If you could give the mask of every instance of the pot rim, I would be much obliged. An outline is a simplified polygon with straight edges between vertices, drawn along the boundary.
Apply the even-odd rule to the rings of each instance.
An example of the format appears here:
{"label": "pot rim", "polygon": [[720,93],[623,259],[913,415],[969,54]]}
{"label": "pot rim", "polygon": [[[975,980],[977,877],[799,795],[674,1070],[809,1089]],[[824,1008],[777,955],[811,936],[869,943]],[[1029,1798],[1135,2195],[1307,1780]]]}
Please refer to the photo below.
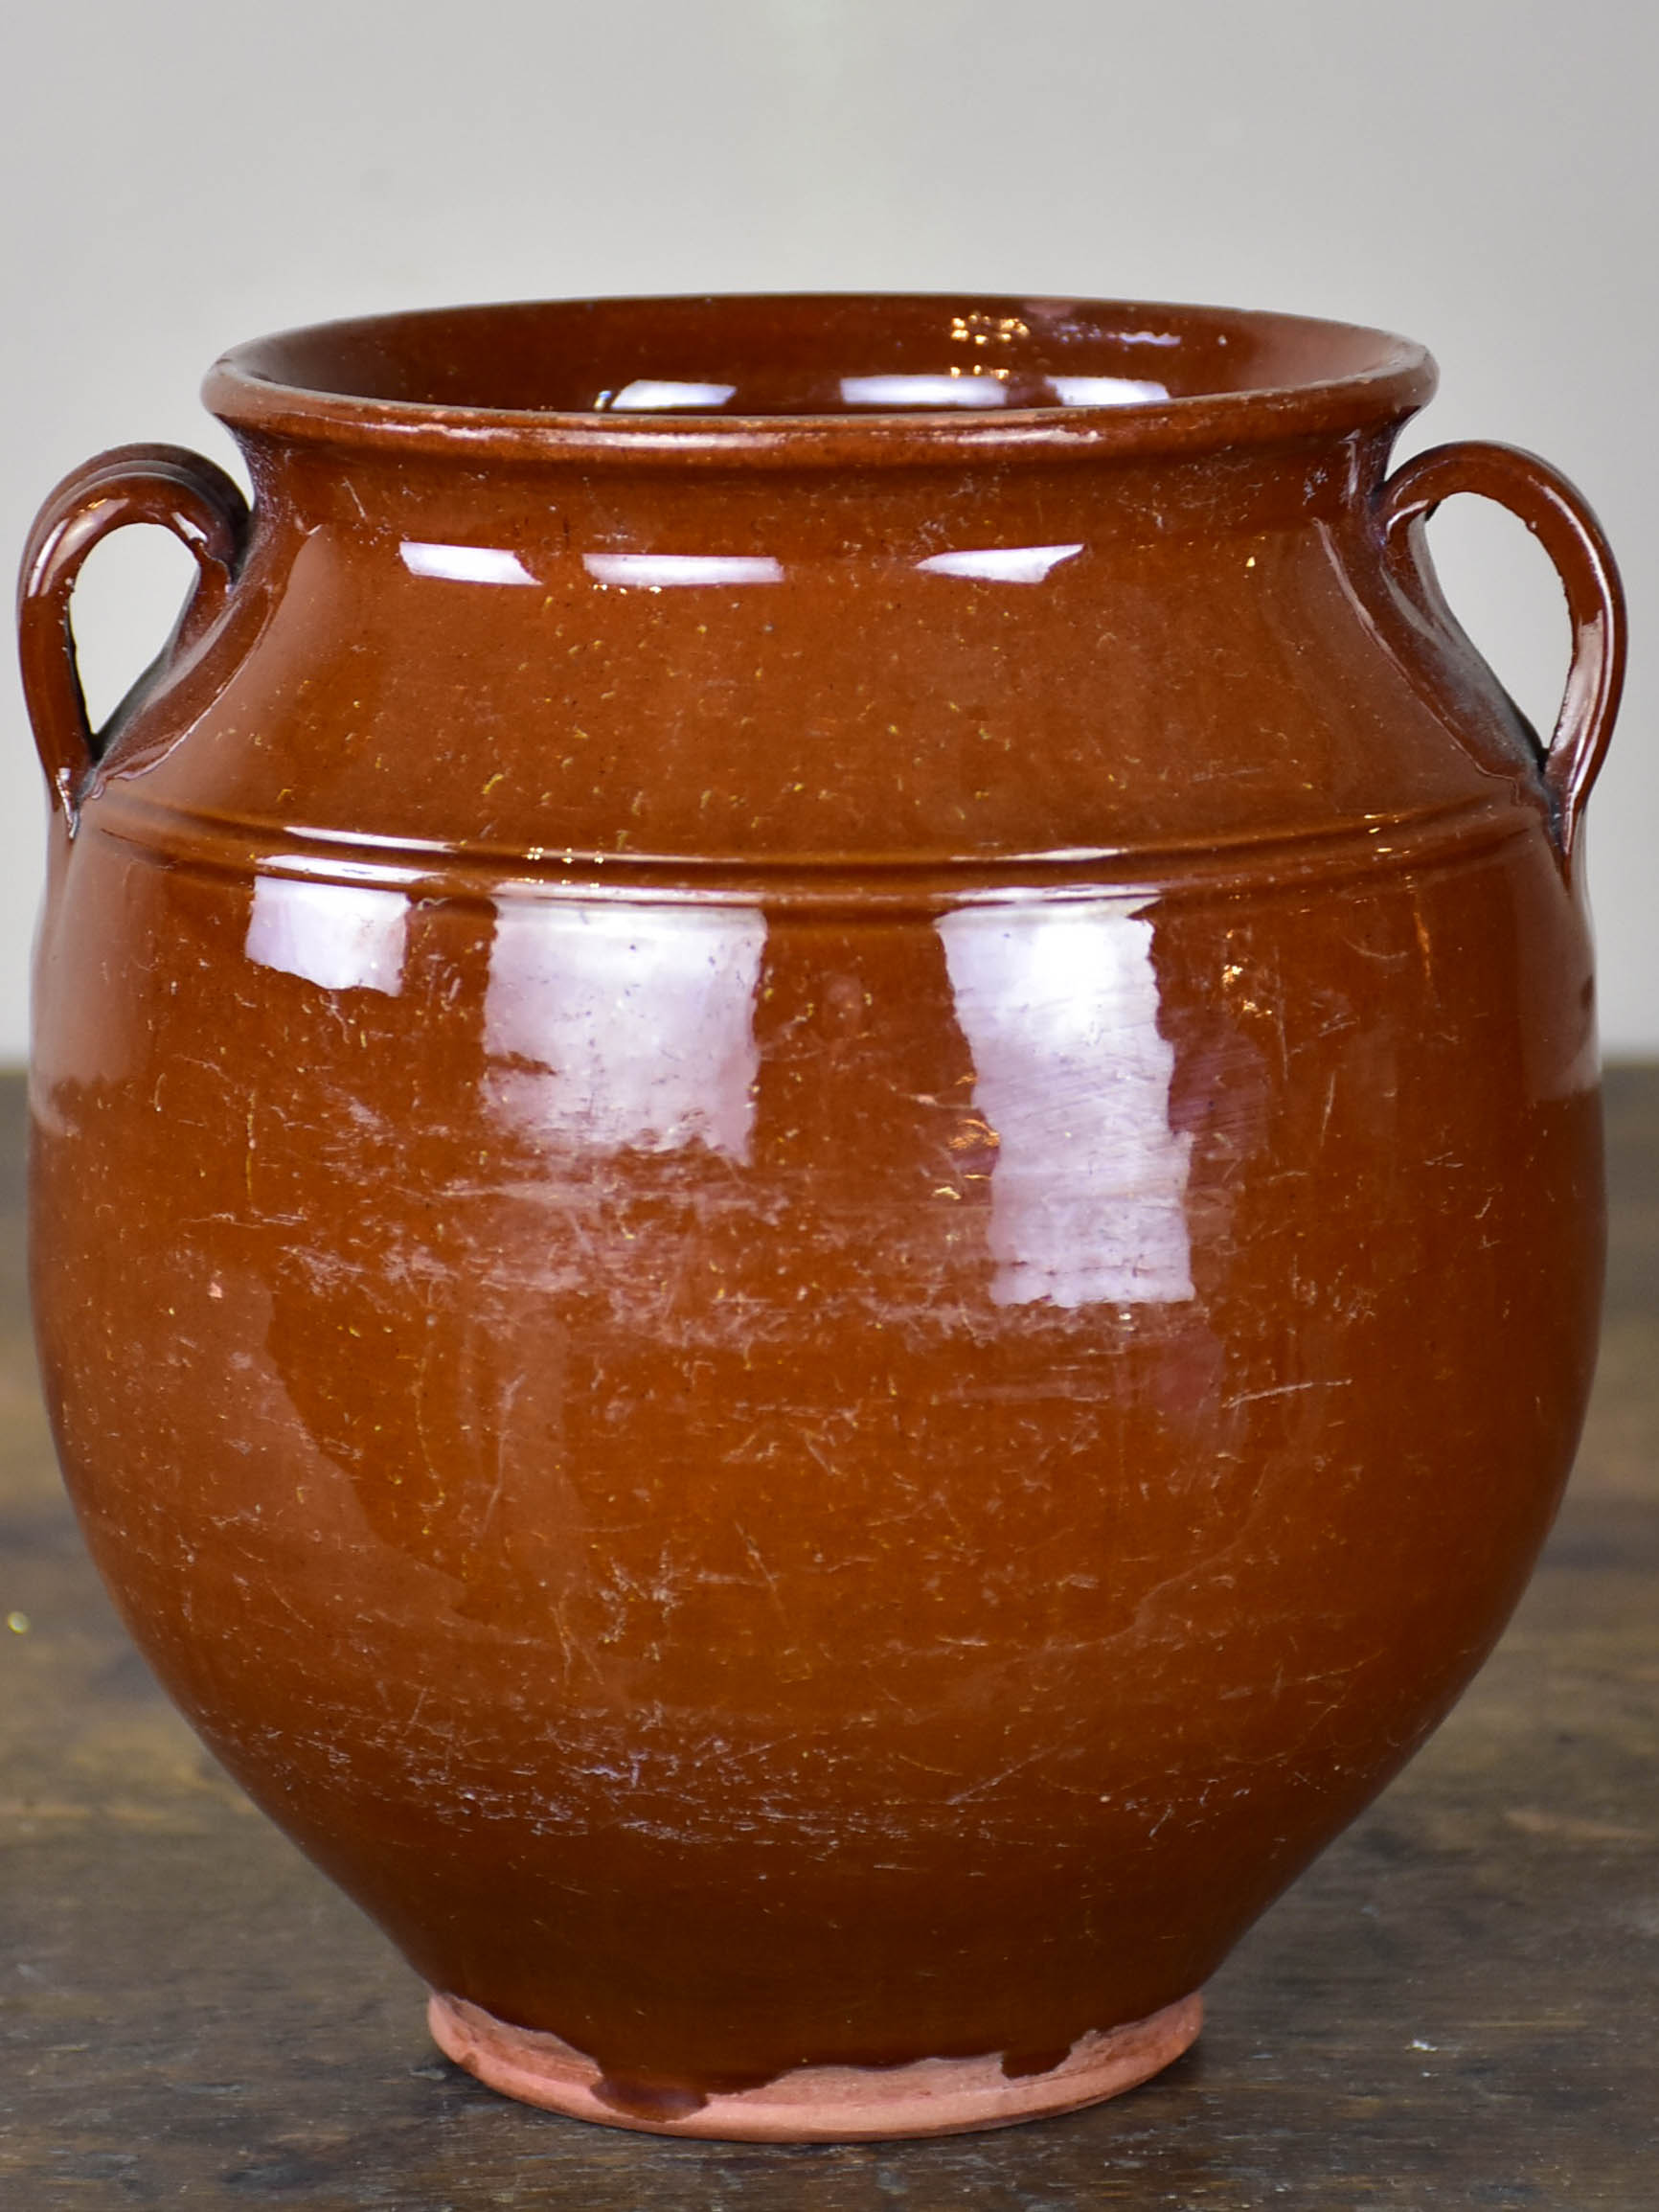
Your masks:
{"label": "pot rim", "polygon": [[[801,292],[656,295],[486,303],[352,318],[291,329],[233,347],[211,367],[201,389],[208,408],[234,432],[262,439],[477,462],[886,467],[1189,453],[1398,424],[1432,396],[1439,375],[1425,347],[1383,330],[1320,318],[1161,302],[943,293]],[[332,388],[350,378],[297,374],[307,355],[397,360],[398,345],[453,331],[475,341],[490,322],[621,323],[629,317],[717,325],[745,315],[831,323],[863,315],[871,327],[948,314],[959,331],[971,319],[1040,318],[1053,325],[1087,323],[1096,342],[1134,343],[1148,323],[1166,323],[1175,334],[1149,339],[1159,346],[1206,343],[1329,356],[1331,372],[1102,404],[1018,404],[985,409],[864,406],[852,411],[717,412],[691,407],[627,413],[458,402]]]}

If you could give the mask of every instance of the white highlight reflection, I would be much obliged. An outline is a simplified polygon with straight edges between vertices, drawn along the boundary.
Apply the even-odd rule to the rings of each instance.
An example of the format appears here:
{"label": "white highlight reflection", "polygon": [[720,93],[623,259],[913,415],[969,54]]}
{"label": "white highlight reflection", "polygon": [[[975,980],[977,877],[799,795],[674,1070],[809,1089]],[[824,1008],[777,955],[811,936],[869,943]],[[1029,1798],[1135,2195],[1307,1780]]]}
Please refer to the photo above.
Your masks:
{"label": "white highlight reflection", "polygon": [[390,996],[399,995],[405,945],[407,902],[402,892],[354,885],[309,882],[273,876],[255,878],[253,906],[244,947],[247,958],[258,965],[307,980],[329,990],[366,989]]}
{"label": "white highlight reflection", "polygon": [[990,1186],[989,1251],[994,1263],[992,1300],[1008,1306],[1044,1300],[1068,1309],[1094,1303],[1165,1303],[1193,1298],[1185,1197],[1193,1138],[1172,1133],[1167,1120],[1174,1050],[1157,1030],[1158,983],[1151,960],[1152,926],[1124,903],[1102,901],[1067,907],[964,909],[939,921],[959,1019],[975,1061],[974,1103],[1001,1140]]}
{"label": "white highlight reflection", "polygon": [[962,550],[926,557],[915,565],[922,573],[1026,584],[1041,582],[1054,568],[1085,550],[1080,540],[1070,544]]}
{"label": "white highlight reflection", "polygon": [[514,553],[504,549],[420,541],[403,541],[398,550],[405,568],[414,576],[490,584],[534,585],[537,582]]}
{"label": "white highlight reflection", "polygon": [[954,376],[947,375],[897,374],[841,377],[839,388],[844,404],[889,408],[992,408],[1007,404],[1007,387],[995,376],[975,374]]}
{"label": "white highlight reflection", "polygon": [[599,404],[614,411],[652,411],[681,409],[719,408],[732,399],[737,387],[732,384],[662,379],[634,379],[606,399],[602,395]]}
{"label": "white highlight reflection", "polygon": [[646,554],[587,554],[581,557],[586,573],[602,584],[656,590],[672,587],[776,583],[784,582],[784,565],[773,557],[730,557]]}
{"label": "white highlight reflection", "polygon": [[753,1034],[753,1009],[765,936],[764,917],[747,908],[616,908],[597,902],[498,901],[486,1003],[486,1048],[494,1061],[487,1085],[497,1110],[523,1131],[607,1152],[626,1147],[662,1153],[696,1143],[739,1162],[747,1159],[760,1057]]}
{"label": "white highlight reflection", "polygon": [[1074,407],[1135,404],[1166,399],[1170,397],[1167,384],[1158,380],[1095,376],[1050,376],[1045,379],[1062,406]]}

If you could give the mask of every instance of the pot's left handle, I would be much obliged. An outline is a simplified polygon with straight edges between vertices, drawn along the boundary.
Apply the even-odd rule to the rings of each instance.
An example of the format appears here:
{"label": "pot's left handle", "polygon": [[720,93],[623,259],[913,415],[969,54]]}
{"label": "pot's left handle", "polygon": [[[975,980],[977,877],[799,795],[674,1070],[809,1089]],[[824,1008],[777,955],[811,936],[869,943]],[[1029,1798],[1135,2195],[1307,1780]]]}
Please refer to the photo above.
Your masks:
{"label": "pot's left handle", "polygon": [[1570,862],[1581,812],[1606,755],[1623,686],[1626,648],[1625,607],[1619,573],[1603,532],[1583,495],[1547,462],[1521,449],[1483,441],[1437,446],[1406,462],[1381,488],[1377,504],[1385,546],[1398,559],[1442,501],[1460,492],[1479,493],[1506,507],[1537,537],[1556,567],[1566,595],[1573,630],[1573,653],[1559,715],[1541,764],[1561,856]]}
{"label": "pot's left handle", "polygon": [[240,566],[248,536],[250,513],[238,485],[215,464],[184,448],[164,445],[135,445],[111,450],[83,465],[61,482],[45,501],[27,540],[18,587],[19,651],[25,697],[53,802],[74,832],[80,801],[102,749],[89,723],[70,619],[70,600],[79,571],[93,547],[116,529],[134,523],[157,524],[171,531],[196,559],[198,578],[158,667],[203,632],[221,611]]}

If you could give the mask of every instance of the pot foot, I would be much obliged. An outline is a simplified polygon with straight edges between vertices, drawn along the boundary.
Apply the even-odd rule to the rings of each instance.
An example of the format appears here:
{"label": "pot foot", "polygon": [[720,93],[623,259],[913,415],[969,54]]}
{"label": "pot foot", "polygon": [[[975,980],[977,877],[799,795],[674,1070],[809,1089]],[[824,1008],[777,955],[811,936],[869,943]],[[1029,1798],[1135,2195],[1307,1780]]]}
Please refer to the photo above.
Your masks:
{"label": "pot foot", "polygon": [[628,2091],[607,2083],[595,2063],[550,2033],[511,2026],[466,1999],[434,1993],[427,2008],[430,2032],[444,2055],[506,2096],[573,2117],[660,2135],[775,2142],[839,2141],[943,2135],[984,2130],[1068,2111],[1119,2095],[1161,2070],[1193,2044],[1202,2024],[1202,1998],[1195,1993],[1140,2021],[1083,2036],[1057,2064],[1042,2072],[1009,2074],[1000,2056],[927,2060],[890,2068],[815,2066],[794,2069],[761,2087],[731,2092]]}

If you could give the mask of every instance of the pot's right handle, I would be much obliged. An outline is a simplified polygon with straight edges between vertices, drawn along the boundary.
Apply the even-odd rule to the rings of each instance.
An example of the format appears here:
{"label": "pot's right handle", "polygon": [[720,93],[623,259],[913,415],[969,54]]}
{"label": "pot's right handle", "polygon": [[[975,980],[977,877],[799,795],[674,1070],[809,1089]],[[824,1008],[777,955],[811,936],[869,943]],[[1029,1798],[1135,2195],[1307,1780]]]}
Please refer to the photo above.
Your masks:
{"label": "pot's right handle", "polygon": [[1402,533],[1416,536],[1443,500],[1460,492],[1481,493],[1506,507],[1537,537],[1555,564],[1565,591],[1574,635],[1573,656],[1559,716],[1541,763],[1560,852],[1570,860],[1582,810],[1604,759],[1623,687],[1626,647],[1625,603],[1616,563],[1598,519],[1580,493],[1544,460],[1523,450],[1499,444],[1468,442],[1436,447],[1406,462],[1380,489],[1377,508],[1387,548],[1403,554]]}
{"label": "pot's right handle", "polygon": [[193,643],[220,612],[239,568],[248,535],[249,510],[236,483],[213,463],[184,448],[162,445],[135,445],[105,452],[71,473],[49,495],[29,536],[19,580],[17,610],[22,686],[52,798],[73,833],[84,789],[102,750],[89,725],[70,620],[70,599],[79,571],[93,547],[113,531],[129,523],[160,524],[178,536],[195,558],[199,575],[169,650]]}

